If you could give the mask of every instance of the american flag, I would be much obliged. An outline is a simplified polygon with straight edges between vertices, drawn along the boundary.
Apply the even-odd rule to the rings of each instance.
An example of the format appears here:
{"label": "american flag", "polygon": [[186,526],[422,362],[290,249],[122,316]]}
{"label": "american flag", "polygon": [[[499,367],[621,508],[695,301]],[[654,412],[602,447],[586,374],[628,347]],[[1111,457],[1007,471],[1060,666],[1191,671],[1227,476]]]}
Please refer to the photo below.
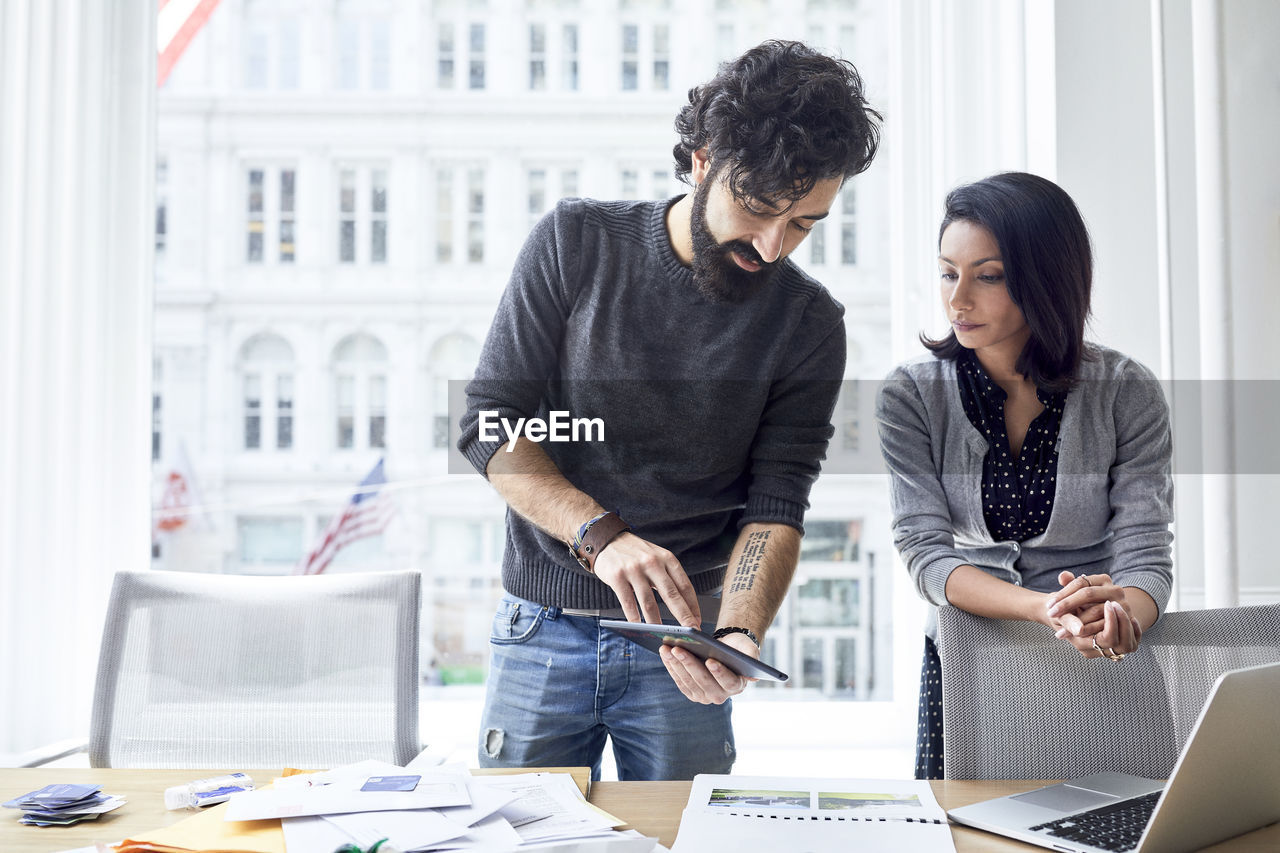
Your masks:
{"label": "american flag", "polygon": [[381,493],[381,488],[386,482],[384,471],[384,460],[380,458],[360,484],[343,511],[332,520],[310,553],[301,559],[292,572],[296,575],[318,574],[323,572],[341,549],[353,541],[381,533],[397,510],[390,496]]}
{"label": "american flag", "polygon": [[220,0],[158,0],[157,35],[157,53],[158,57],[157,80],[159,86],[163,86],[186,48],[205,24]]}

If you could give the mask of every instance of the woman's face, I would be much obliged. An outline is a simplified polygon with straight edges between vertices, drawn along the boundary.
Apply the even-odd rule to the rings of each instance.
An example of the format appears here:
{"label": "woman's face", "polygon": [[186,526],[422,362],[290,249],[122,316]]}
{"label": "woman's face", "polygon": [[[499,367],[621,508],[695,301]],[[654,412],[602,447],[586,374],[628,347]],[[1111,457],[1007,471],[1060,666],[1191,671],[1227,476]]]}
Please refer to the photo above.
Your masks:
{"label": "woman's face", "polygon": [[989,229],[972,222],[959,220],[950,224],[941,235],[939,261],[941,293],[944,309],[960,344],[977,352],[983,364],[1011,370],[1031,334],[1021,310],[1013,302],[1007,290],[1003,263],[997,241]]}

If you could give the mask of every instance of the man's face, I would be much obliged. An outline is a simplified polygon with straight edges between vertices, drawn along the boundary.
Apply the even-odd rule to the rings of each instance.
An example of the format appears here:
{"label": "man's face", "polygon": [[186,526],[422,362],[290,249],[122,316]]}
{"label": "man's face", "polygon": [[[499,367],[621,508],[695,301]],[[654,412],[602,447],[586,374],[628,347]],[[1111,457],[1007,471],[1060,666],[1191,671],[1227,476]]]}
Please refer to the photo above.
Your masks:
{"label": "man's face", "polygon": [[779,265],[804,239],[817,221],[826,217],[842,184],[839,178],[820,180],[808,194],[793,204],[772,205],[766,202],[755,202],[745,205],[736,199],[722,178],[723,169],[712,169],[704,163],[702,178],[695,189],[691,213],[692,266],[695,283],[704,295],[717,301],[742,301],[765,285],[775,274]]}

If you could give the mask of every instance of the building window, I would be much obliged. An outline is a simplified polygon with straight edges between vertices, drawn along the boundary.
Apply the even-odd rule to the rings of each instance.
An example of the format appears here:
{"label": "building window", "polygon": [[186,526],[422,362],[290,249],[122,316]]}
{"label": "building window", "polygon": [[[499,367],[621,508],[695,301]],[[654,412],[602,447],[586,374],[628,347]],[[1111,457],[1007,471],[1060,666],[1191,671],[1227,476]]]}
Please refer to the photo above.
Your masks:
{"label": "building window", "polygon": [[275,334],[260,334],[247,341],[240,350],[239,363],[241,398],[241,444],[243,449],[257,451],[265,449],[288,450],[293,447],[294,437],[293,429],[295,361],[292,346]]}
{"label": "building window", "polygon": [[561,47],[562,63],[562,87],[567,91],[577,91],[579,87],[579,65],[578,24],[564,24],[562,32],[562,43]]}
{"label": "building window", "polygon": [[841,260],[842,264],[848,266],[856,265],[857,259],[856,191],[853,182],[848,182],[841,191],[840,196]]}
{"label": "building window", "polygon": [[345,169],[340,171],[339,182],[339,261],[343,263],[351,263],[355,261],[356,239],[356,175],[354,170]]}
{"label": "building window", "polygon": [[243,376],[243,441],[245,450],[255,450],[261,448],[261,425],[262,419],[261,412],[262,408],[261,397],[261,375],[254,373],[248,373]]}
{"label": "building window", "polygon": [[456,58],[455,53],[454,26],[451,22],[442,22],[438,25],[437,34],[437,86],[442,89],[450,89],[454,88]]}
{"label": "building window", "polygon": [[547,91],[554,88],[564,91],[576,91],[579,87],[579,62],[578,25],[574,23],[555,24],[537,20],[528,25],[528,49],[529,53],[528,76],[528,87],[530,91]]}
{"label": "building window", "polygon": [[451,426],[457,420],[450,416],[449,393],[451,380],[469,380],[479,358],[480,346],[472,337],[456,332],[441,339],[431,348],[428,363],[433,391],[433,428],[432,447],[445,448],[451,446]]}
{"label": "building window", "polygon": [[623,167],[619,173],[619,183],[618,198],[631,200],[652,199],[660,200],[669,198],[672,194],[673,175],[666,167],[640,166]]}
{"label": "building window", "polygon": [[815,22],[809,26],[807,40],[810,45],[824,52],[852,60],[858,55],[856,43],[856,29],[854,24],[839,22],[839,18],[847,18],[852,14],[857,14],[852,4],[837,4],[837,8],[818,10],[810,9],[820,23]]}
{"label": "building window", "polygon": [[623,91],[633,91],[638,89],[639,75],[639,27],[635,24],[624,24],[622,28],[621,61],[621,87]]}
{"label": "building window", "polygon": [[366,334],[356,334],[345,339],[335,348],[333,360],[335,402],[336,448],[361,450],[387,447],[387,410],[388,398],[387,385],[388,357],[386,348],[380,341]]}
{"label": "building window", "polygon": [[485,170],[478,166],[455,164],[439,166],[436,170],[436,220],[435,225],[437,262],[482,264],[485,254]]}
{"label": "building window", "polygon": [[374,375],[369,378],[369,447],[374,448],[386,448],[386,377],[382,375]]}
{"label": "building window", "polygon": [[289,374],[277,375],[276,416],[276,449],[291,449],[293,445],[293,376]]}
{"label": "building window", "polygon": [[802,543],[800,560],[807,561],[837,563],[855,562],[859,560],[862,525],[861,519],[841,520],[809,519],[805,525],[805,537]]}
{"label": "building window", "polygon": [[547,87],[547,37],[545,24],[534,23],[529,25],[529,90],[534,91],[544,91]]}
{"label": "building window", "polygon": [[279,259],[281,263],[292,263],[295,259],[295,239],[296,205],[295,183],[296,175],[294,169],[281,169],[280,174],[280,202]]}
{"label": "building window", "polygon": [[653,28],[653,89],[661,91],[669,90],[670,80],[670,47],[669,26],[665,24],[655,24]]}
{"label": "building window", "polygon": [[350,18],[341,18],[337,24],[338,47],[337,52],[337,88],[351,90],[359,88],[360,82],[359,66],[360,62],[360,34],[358,21]]}
{"label": "building window", "polygon": [[528,206],[529,222],[531,226],[541,218],[547,210],[547,173],[545,169],[530,169],[528,173]]}
{"label": "building window", "polygon": [[260,169],[251,169],[248,173],[248,233],[247,260],[251,263],[261,263],[263,259],[264,235],[265,228],[264,213],[264,171]]}
{"label": "building window", "polygon": [[338,257],[339,263],[386,263],[388,258],[388,173],[386,169],[369,167],[340,168],[338,175]]}
{"label": "building window", "polygon": [[153,359],[152,405],[152,417],[151,458],[153,462],[160,460],[162,451],[162,412],[163,406],[162,385],[163,373],[161,359]]}
{"label": "building window", "polygon": [[299,87],[300,73],[300,40],[299,25],[296,20],[285,20],[280,23],[279,38],[279,72],[278,87],[283,90],[294,90]]}
{"label": "building window", "polygon": [[551,165],[540,165],[527,169],[527,203],[528,223],[531,227],[553,208],[559,199],[578,196],[578,170],[574,168]]}
{"label": "building window", "polygon": [[255,28],[246,33],[245,57],[246,61],[245,74],[245,87],[251,89],[263,89],[267,88],[269,41],[268,35],[263,29]]}
{"label": "building window", "polygon": [[352,449],[355,445],[355,377],[339,375],[337,379],[337,447],[341,449]]}
{"label": "building window", "polygon": [[472,168],[467,170],[467,242],[469,263],[482,263],[484,259],[484,206],[485,198],[483,169]]}
{"label": "building window", "polygon": [[472,23],[469,27],[469,89],[474,90],[483,90],[485,86],[485,25],[481,23]]}
{"label": "building window", "polygon": [[444,90],[451,90],[462,87],[472,90],[484,90],[486,86],[486,24],[479,22],[443,20],[436,23],[436,86]]}
{"label": "building window", "polygon": [[826,251],[825,230],[825,222],[815,222],[807,239],[810,249],[810,261],[816,267],[825,264]]}
{"label": "building window", "polygon": [[844,451],[856,452],[861,448],[860,423],[860,414],[861,396],[860,381],[855,379],[843,382],[838,406],[837,423],[838,438]]}
{"label": "building window", "polygon": [[386,90],[391,88],[391,38],[389,21],[383,18],[371,17],[362,13],[355,2],[343,3],[347,9],[338,18],[336,24],[336,52],[335,85],[340,90]]}
{"label": "building window", "polygon": [[240,562],[246,564],[291,564],[299,561],[303,551],[303,523],[301,518],[281,517],[239,517],[235,520],[237,525],[238,553]]}
{"label": "building window", "polygon": [[[667,91],[670,87],[671,61],[670,27],[666,23],[645,25],[634,23],[623,23],[621,29],[621,87],[623,91]],[[648,69],[647,75],[642,74],[643,67]]]}
{"label": "building window", "polygon": [[158,156],[156,164],[156,212],[155,235],[155,249],[157,262],[162,260],[166,253],[168,240],[167,211],[168,185],[168,162],[166,156]]}
{"label": "building window", "polygon": [[300,32],[298,19],[256,15],[252,20],[246,20],[242,32],[243,53],[242,60],[243,86],[251,90],[265,90],[274,87],[284,90],[297,89],[299,84]]}
{"label": "building window", "polygon": [[734,23],[718,23],[716,30],[716,40],[717,62],[729,61],[741,53],[738,48]]}
{"label": "building window", "polygon": [[453,258],[454,226],[455,218],[453,214],[454,200],[454,171],[452,167],[438,169],[436,173],[436,260],[440,263],[451,263]]}
{"label": "building window", "polygon": [[247,234],[246,261],[252,264],[273,263],[293,263],[296,258],[295,230],[296,218],[296,171],[293,167],[254,166],[247,169]]}
{"label": "building window", "polygon": [[387,171],[382,169],[374,169],[371,173],[371,203],[370,207],[371,227],[371,238],[370,253],[372,263],[385,263],[387,259]]}
{"label": "building window", "polygon": [[369,22],[371,67],[370,68],[370,87],[375,90],[386,90],[390,89],[391,49],[390,24],[385,20],[374,20]]}

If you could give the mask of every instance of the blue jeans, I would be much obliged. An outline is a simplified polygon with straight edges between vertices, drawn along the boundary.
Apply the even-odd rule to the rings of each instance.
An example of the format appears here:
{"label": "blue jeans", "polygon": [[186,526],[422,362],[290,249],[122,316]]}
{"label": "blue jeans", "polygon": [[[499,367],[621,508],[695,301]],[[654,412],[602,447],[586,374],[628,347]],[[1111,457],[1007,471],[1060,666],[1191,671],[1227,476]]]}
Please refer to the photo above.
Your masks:
{"label": "blue jeans", "polygon": [[588,766],[598,781],[606,736],[611,738],[620,780],[660,780],[691,779],[697,773],[729,774],[735,757],[730,704],[704,705],[690,701],[678,689],[658,655],[601,626],[597,618],[565,615],[557,609],[506,594],[498,606],[491,633],[491,662],[479,742],[480,767]]}

